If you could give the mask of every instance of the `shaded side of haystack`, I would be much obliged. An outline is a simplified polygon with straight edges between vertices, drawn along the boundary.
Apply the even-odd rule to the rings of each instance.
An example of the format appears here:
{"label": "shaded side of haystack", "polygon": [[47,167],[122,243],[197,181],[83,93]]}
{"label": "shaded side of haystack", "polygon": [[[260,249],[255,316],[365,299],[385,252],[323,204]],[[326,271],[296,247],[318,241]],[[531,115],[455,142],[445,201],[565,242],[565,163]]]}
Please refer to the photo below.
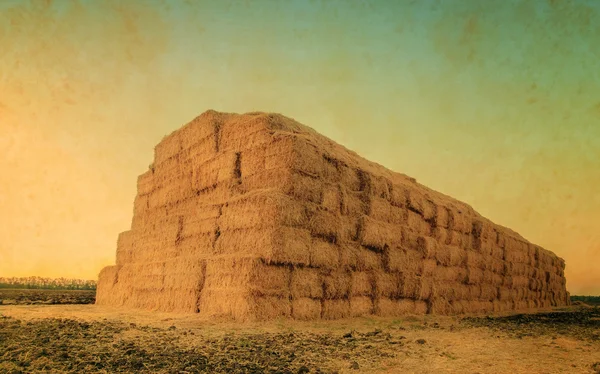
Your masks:
{"label": "shaded side of haystack", "polygon": [[468,205],[420,185],[415,180],[368,161],[310,129],[282,115],[259,113],[240,115],[208,111],[156,145],[154,163],[138,179],[131,229],[118,235],[116,265],[103,269],[99,276],[97,303],[170,311],[196,312],[206,317],[248,320],[287,317],[298,319],[334,319],[370,315],[392,316],[430,313],[447,314],[480,313],[569,304],[563,260],[547,250],[529,243],[515,232],[486,220]]}

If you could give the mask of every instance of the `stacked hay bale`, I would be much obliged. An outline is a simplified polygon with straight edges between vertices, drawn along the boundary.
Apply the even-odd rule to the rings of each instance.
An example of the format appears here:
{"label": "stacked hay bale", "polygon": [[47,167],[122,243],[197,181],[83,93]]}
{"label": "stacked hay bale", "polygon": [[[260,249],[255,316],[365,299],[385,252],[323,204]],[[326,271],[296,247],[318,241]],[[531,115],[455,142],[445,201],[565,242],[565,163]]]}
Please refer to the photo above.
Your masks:
{"label": "stacked hay bale", "polygon": [[300,319],[332,319],[368,315],[394,316],[403,314],[488,312],[568,304],[562,259],[480,216],[469,206],[421,185],[411,178],[365,160],[309,128],[283,116],[263,113],[236,115],[208,111],[157,145],[153,167],[139,177],[131,229],[118,237],[116,265],[101,270],[96,303],[163,310],[197,312],[208,317],[228,316],[237,319],[269,319],[282,316]]}

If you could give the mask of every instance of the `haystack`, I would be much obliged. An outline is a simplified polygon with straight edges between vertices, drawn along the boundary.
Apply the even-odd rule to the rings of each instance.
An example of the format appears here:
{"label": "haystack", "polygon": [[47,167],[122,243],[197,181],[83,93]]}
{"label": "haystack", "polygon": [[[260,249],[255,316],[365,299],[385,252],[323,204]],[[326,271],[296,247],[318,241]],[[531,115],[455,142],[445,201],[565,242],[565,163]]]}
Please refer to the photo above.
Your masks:
{"label": "haystack", "polygon": [[559,306],[570,303],[564,275],[565,261],[506,228],[493,224],[466,204],[422,186],[413,179],[366,160],[311,129],[281,115],[264,113],[231,114],[208,111],[161,141],[155,148],[155,157],[150,169],[138,177],[131,229],[118,235],[115,265],[102,269],[97,286],[97,304],[194,313],[204,316],[251,320],[284,317],[299,319],[333,319],[368,315],[395,316],[404,314],[489,312],[531,307]]}

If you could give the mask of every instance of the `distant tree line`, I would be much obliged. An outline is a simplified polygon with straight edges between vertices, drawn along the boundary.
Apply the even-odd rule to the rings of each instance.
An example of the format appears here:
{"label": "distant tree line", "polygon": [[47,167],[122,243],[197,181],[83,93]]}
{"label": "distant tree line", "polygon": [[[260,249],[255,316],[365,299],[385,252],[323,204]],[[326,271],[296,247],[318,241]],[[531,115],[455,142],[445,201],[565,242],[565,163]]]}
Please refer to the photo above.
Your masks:
{"label": "distant tree line", "polygon": [[47,278],[34,276],[32,277],[0,277],[0,288],[23,289],[47,289],[70,290],[96,290],[96,280],[69,279],[67,278]]}
{"label": "distant tree line", "polygon": [[575,295],[577,296],[571,296],[571,302],[580,301],[590,305],[600,305],[600,296],[581,296]]}

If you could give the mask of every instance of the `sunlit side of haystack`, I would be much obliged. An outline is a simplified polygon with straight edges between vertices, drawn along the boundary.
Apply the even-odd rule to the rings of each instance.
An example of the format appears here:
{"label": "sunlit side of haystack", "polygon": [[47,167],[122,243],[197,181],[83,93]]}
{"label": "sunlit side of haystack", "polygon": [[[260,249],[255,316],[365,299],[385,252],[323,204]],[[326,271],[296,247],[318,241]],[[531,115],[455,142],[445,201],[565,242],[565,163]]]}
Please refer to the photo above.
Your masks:
{"label": "sunlit side of haystack", "polygon": [[569,303],[564,274],[565,261],[506,228],[493,224],[467,205],[421,185],[413,179],[366,160],[312,130],[282,115],[262,113],[230,114],[208,111],[161,141],[155,149],[155,159],[149,170],[139,177],[131,229],[118,235],[116,265],[102,269],[97,288],[97,304],[126,306],[167,311],[196,312],[207,317],[226,317],[240,320],[291,317],[297,319],[332,319],[368,315],[392,316],[429,313],[446,314],[499,311],[564,305]]}

